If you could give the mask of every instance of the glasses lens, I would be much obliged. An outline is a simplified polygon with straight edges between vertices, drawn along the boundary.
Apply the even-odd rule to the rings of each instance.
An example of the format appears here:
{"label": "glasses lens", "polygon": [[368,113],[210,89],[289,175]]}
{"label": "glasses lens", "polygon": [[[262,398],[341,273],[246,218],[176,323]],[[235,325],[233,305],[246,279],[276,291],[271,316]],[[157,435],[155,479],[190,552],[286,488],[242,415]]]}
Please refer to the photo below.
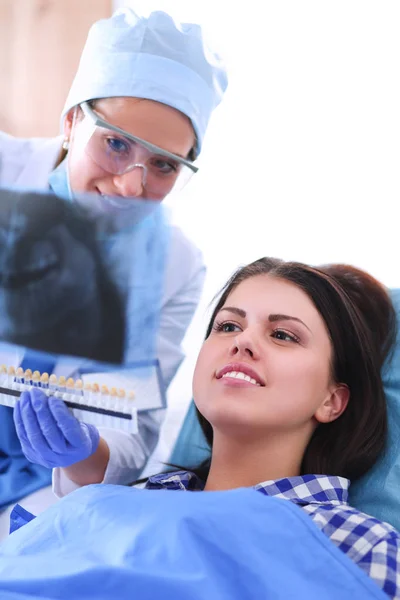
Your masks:
{"label": "glasses lens", "polygon": [[172,158],[162,153],[153,152],[139,142],[123,136],[111,129],[93,125],[86,117],[81,124],[84,128],[79,137],[85,147],[85,151],[95,163],[107,172],[116,175],[125,175],[139,167],[143,170],[143,180],[144,192],[149,198],[162,199],[171,192],[181,190],[187,183],[193,174],[193,170],[176,159]]}

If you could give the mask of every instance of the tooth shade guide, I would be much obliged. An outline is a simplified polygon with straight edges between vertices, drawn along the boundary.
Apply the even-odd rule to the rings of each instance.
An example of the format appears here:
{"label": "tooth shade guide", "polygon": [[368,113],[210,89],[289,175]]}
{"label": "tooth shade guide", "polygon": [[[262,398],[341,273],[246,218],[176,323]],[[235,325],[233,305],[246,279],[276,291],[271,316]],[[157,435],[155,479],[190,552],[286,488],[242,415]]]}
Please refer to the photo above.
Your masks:
{"label": "tooth shade guide", "polygon": [[[142,394],[148,393],[148,387],[142,393],[141,386],[141,377],[135,378],[139,384],[138,390],[132,390],[132,381],[128,376],[121,377],[119,373],[111,374],[99,373],[99,379],[94,377],[95,373],[86,374],[80,379],[68,378],[64,376],[59,377],[54,374],[34,372],[30,369],[23,370],[19,367],[0,366],[0,403],[9,406],[14,406],[15,401],[12,397],[18,397],[22,391],[29,390],[32,386],[40,388],[47,396],[57,397],[67,403],[77,418],[83,421],[87,419],[86,415],[90,412],[97,413],[95,426],[104,426],[134,433],[131,419],[125,415],[148,409],[141,406]],[[157,379],[154,379],[155,385],[154,391],[156,399],[159,392]],[[16,373],[24,375],[18,382],[16,378]],[[117,385],[112,385],[114,375]],[[148,408],[159,408],[153,404]],[[16,393],[10,396],[11,391]],[[4,400],[8,393],[8,399]],[[116,414],[121,413],[124,417]]]}
{"label": "tooth shade guide", "polygon": [[51,385],[56,389],[60,387],[68,388],[68,392],[75,391],[93,392],[95,394],[107,395],[114,398],[122,399],[126,398],[132,401],[135,397],[135,392],[131,390],[128,392],[123,388],[109,387],[104,384],[100,385],[97,383],[86,383],[80,378],[75,381],[72,377],[67,378],[62,375],[59,378],[54,374],[49,375],[46,371],[41,374],[38,370],[33,371],[29,369],[24,370],[20,367],[16,368],[12,366],[8,367],[4,364],[0,366],[0,374],[23,378],[26,381],[32,381],[47,385]]}
{"label": "tooth shade guide", "polygon": [[[81,379],[76,380],[62,376],[58,377],[54,374],[42,373],[28,369],[24,372],[21,367],[16,368],[3,365],[0,369],[0,373],[6,376],[3,380],[3,386],[0,379],[0,405],[14,407],[16,400],[23,391],[31,389],[32,385],[39,386],[47,396],[53,396],[62,399],[78,419],[85,422],[92,423],[97,426],[104,426],[122,430],[131,433],[137,433],[137,409],[131,406],[131,400],[136,396],[132,390],[128,392],[124,388],[110,387],[104,384],[85,382]],[[20,383],[15,381],[15,373],[22,375]]]}
{"label": "tooth shade guide", "polygon": [[[68,400],[64,400],[65,403],[72,411],[75,417],[84,422],[98,426],[104,425],[111,428],[121,429],[127,432],[135,434],[138,432],[137,421],[137,410],[128,408],[118,401],[117,406],[111,408],[91,405],[70,400],[71,396],[69,396]],[[0,386],[0,404],[5,406],[14,407],[17,400],[21,394],[21,390],[16,390]]]}

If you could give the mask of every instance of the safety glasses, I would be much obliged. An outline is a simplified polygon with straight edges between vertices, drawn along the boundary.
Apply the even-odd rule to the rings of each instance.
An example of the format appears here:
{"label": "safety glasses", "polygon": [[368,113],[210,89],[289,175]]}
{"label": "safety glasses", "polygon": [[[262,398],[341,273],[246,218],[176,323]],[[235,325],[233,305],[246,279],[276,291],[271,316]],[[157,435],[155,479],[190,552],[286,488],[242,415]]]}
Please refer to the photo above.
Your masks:
{"label": "safety glasses", "polygon": [[135,169],[142,169],[142,183],[146,196],[150,198],[161,199],[173,191],[178,191],[183,188],[198,169],[192,162],[131,134],[105,121],[85,102],[80,105],[85,117],[80,124],[79,136],[74,136],[74,142],[85,144],[85,151],[97,165],[109,173],[116,175],[123,175]]}

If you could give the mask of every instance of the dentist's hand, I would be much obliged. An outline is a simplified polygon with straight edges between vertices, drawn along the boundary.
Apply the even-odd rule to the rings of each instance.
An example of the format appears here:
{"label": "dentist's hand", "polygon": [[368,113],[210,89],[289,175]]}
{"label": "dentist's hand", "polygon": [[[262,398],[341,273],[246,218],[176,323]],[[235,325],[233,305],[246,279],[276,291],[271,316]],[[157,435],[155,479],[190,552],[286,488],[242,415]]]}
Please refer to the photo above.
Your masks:
{"label": "dentist's hand", "polygon": [[20,440],[23,452],[30,461],[49,468],[66,467],[86,459],[97,450],[100,438],[99,432],[95,426],[79,422],[71,413],[62,400],[52,397],[48,398],[40,389],[34,388],[27,392],[23,392],[14,409],[14,418],[17,434]]}

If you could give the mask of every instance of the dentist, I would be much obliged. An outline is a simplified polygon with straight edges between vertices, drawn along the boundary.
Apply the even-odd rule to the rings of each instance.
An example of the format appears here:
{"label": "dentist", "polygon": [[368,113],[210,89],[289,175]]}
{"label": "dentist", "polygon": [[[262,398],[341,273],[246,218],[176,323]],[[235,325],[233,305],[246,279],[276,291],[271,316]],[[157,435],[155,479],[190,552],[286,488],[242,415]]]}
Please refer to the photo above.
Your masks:
{"label": "dentist", "polygon": [[[96,22],[90,30],[77,73],[62,113],[64,136],[51,139],[18,139],[0,132],[0,186],[27,189],[49,189],[58,194],[88,192],[100,202],[125,205],[131,197],[160,202],[171,192],[179,190],[197,170],[194,161],[199,156],[210,116],[222,99],[227,85],[225,69],[218,55],[207,47],[199,24],[176,23],[166,12],[152,12],[148,18],[138,17],[130,8],[118,10],[111,18]],[[54,429],[54,445],[63,440],[65,428],[75,427],[79,447],[65,449],[61,457],[45,444],[33,457],[40,467],[25,460],[15,429],[11,409],[0,407],[0,455],[8,460],[0,471],[0,509],[51,483],[51,466],[57,465],[53,478],[54,489],[59,497],[82,485],[103,482],[123,484],[133,480],[140,474],[157,442],[165,410],[139,415],[139,435],[133,435],[82,425],[67,413]],[[199,301],[205,274],[201,252],[177,228],[173,228],[169,245],[157,343],[157,353],[166,387],[171,382],[183,358],[181,343]],[[33,410],[50,410],[39,405],[29,407]],[[29,448],[24,447],[25,454],[30,454]]]}

